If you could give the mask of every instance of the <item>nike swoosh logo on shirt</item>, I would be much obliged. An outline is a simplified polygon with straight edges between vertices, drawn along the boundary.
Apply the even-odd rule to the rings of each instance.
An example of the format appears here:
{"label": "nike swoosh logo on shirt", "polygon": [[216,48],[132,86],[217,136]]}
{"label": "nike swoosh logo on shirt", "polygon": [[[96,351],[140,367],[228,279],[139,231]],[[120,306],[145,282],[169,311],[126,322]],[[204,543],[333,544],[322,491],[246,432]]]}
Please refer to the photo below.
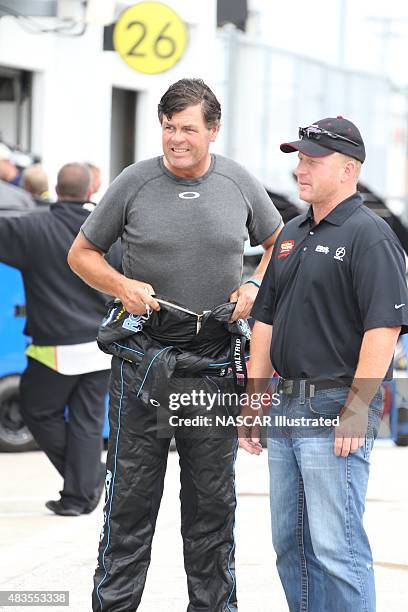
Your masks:
{"label": "nike swoosh logo on shirt", "polygon": [[395,304],[395,309],[399,309],[404,306],[405,306],[405,303],[401,304],[398,304],[400,305]]}

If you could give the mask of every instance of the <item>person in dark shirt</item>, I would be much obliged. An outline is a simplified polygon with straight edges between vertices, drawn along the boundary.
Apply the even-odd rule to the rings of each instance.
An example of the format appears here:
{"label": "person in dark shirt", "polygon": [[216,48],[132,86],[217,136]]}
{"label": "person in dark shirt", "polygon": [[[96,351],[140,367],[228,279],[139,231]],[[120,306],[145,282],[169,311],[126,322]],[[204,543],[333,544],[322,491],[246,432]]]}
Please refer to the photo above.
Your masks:
{"label": "person in dark shirt", "polygon": [[[399,334],[408,331],[408,296],[403,249],[389,226],[366,206],[356,188],[360,167],[365,158],[365,148],[360,132],[354,124],[341,117],[324,119],[299,131],[299,141],[281,144],[282,152],[298,152],[297,178],[300,198],[311,205],[308,212],[288,222],[279,237],[252,311],[255,323],[251,345],[250,374],[254,388],[259,392],[275,370],[279,376],[277,404],[271,408],[272,421],[268,433],[268,442],[273,545],[277,555],[277,566],[290,610],[375,612],[375,590],[372,554],[363,523],[370,455],[381,417],[382,399],[378,389],[382,380],[390,375],[392,357]],[[240,430],[241,446],[254,455],[261,452],[256,425]]]}
{"label": "person in dark shirt", "polygon": [[[28,363],[21,380],[21,409],[24,420],[39,445],[64,479],[60,500],[51,500],[46,503],[48,509],[59,515],[72,516],[91,512],[96,506],[103,490],[104,467],[101,463],[102,437],[110,359],[98,349],[95,339],[99,324],[104,314],[106,297],[81,281],[71,270],[66,261],[68,251],[81,226],[95,205],[89,203],[90,173],[85,165],[71,162],[59,170],[56,189],[59,200],[47,211],[34,212],[17,217],[0,218],[0,261],[21,270],[25,291],[27,313],[26,334],[33,339],[27,350]],[[66,406],[70,413],[66,421]]]}

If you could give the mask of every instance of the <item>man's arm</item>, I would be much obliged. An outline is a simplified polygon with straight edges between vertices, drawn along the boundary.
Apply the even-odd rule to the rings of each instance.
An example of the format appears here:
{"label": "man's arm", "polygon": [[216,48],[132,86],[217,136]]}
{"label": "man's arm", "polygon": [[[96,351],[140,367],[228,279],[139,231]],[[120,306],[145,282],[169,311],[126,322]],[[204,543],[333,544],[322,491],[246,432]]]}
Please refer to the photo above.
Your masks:
{"label": "man's arm", "polygon": [[385,375],[392,360],[401,327],[391,327],[389,328],[374,328],[366,331],[363,337],[358,363],[350,393],[340,420],[340,425],[337,429],[334,445],[334,451],[337,456],[347,457],[349,453],[353,453],[364,444],[364,435],[369,406]]}
{"label": "man's arm", "polygon": [[[270,350],[272,339],[272,333],[273,329],[272,325],[267,324],[260,321],[255,321],[252,333],[251,342],[249,366],[249,377],[255,384],[254,391],[263,390],[265,380],[269,381],[275,371],[270,360]],[[256,381],[260,381],[258,384]]]}
{"label": "man's arm", "polygon": [[[230,295],[230,302],[237,302],[237,303],[231,318],[231,321],[235,321],[240,318],[248,318],[257,295],[258,291],[257,287],[251,283],[244,283]],[[262,245],[265,250],[261,260],[252,277],[261,282],[270,260],[276,239],[283,227],[283,223],[281,223],[273,235],[268,238]]]}
{"label": "man's arm", "polygon": [[[0,262],[16,268],[22,270],[26,263],[27,255],[26,225],[23,217],[0,217]],[[32,245],[34,249],[36,245]]]}
{"label": "man's arm", "polygon": [[[270,349],[272,338],[272,326],[259,321],[256,321],[252,332],[250,358],[248,366],[248,383],[246,391],[248,397],[256,393],[258,397],[266,391],[274,371],[273,367],[270,360]],[[260,430],[259,425],[249,426],[238,426],[239,445],[251,454],[259,455],[262,451],[262,447],[260,443]],[[250,405],[241,412],[241,416],[248,417],[255,416],[262,411],[253,411]]]}
{"label": "man's arm", "polygon": [[262,282],[263,277],[267,268],[273,252],[274,245],[279,234],[284,226],[282,222],[273,235],[266,241],[262,245],[265,250],[260,262],[256,269],[252,275],[252,277]]}
{"label": "man's arm", "polygon": [[85,238],[81,231],[73,243],[69,252],[67,260],[70,267],[82,280],[95,289],[113,296],[119,298],[126,310],[132,314],[145,314],[148,306],[154,310],[160,310],[159,304],[151,297],[154,293],[154,289],[150,284],[127,278],[114,269],[105,259],[102,251]]}

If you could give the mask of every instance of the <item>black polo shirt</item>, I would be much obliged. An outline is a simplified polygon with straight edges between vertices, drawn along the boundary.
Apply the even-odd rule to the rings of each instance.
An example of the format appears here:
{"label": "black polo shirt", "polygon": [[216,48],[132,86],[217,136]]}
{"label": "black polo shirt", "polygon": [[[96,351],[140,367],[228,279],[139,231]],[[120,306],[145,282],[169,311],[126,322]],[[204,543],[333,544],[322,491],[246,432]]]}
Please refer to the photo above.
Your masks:
{"label": "black polo shirt", "polygon": [[285,378],[353,378],[356,369],[363,335],[365,331],[372,328],[402,326],[402,334],[408,331],[408,293],[405,275],[406,264],[403,250],[394,233],[386,223],[363,204],[360,194],[356,193],[342,202],[316,226],[313,221],[312,210],[290,221],[284,228],[279,236],[252,311],[252,316],[257,320],[273,325],[273,337],[271,349],[271,361],[277,372]]}

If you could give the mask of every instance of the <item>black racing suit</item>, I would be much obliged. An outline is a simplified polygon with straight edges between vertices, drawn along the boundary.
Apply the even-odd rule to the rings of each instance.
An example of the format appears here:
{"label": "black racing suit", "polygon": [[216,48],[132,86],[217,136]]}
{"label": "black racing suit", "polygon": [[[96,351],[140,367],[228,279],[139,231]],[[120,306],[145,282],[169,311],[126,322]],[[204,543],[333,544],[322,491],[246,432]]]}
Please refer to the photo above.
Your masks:
{"label": "black racing suit", "polygon": [[[248,332],[247,322],[227,323],[235,304],[222,305],[202,315],[200,319],[162,302],[160,312],[154,312],[149,319],[130,315],[118,306],[112,308],[101,328],[99,338],[101,348],[117,355],[113,358],[110,397],[110,433],[107,463],[106,499],[93,598],[93,612],[129,612],[137,609],[140,603],[150,560],[151,545],[162,494],[169,446],[172,433],[168,428],[169,393],[186,392],[199,388],[211,393],[236,390],[242,392],[246,375],[244,351]],[[234,466],[237,448],[236,427],[225,427],[222,432],[204,427],[194,432],[177,426],[174,433],[181,467],[181,526],[184,548],[184,564],[187,575],[189,598],[188,612],[235,612],[237,608],[234,550],[234,517],[236,502],[234,483]],[[182,410],[183,417],[209,413],[205,406],[190,406]],[[214,412],[236,414],[238,405],[225,407],[218,405]]]}

